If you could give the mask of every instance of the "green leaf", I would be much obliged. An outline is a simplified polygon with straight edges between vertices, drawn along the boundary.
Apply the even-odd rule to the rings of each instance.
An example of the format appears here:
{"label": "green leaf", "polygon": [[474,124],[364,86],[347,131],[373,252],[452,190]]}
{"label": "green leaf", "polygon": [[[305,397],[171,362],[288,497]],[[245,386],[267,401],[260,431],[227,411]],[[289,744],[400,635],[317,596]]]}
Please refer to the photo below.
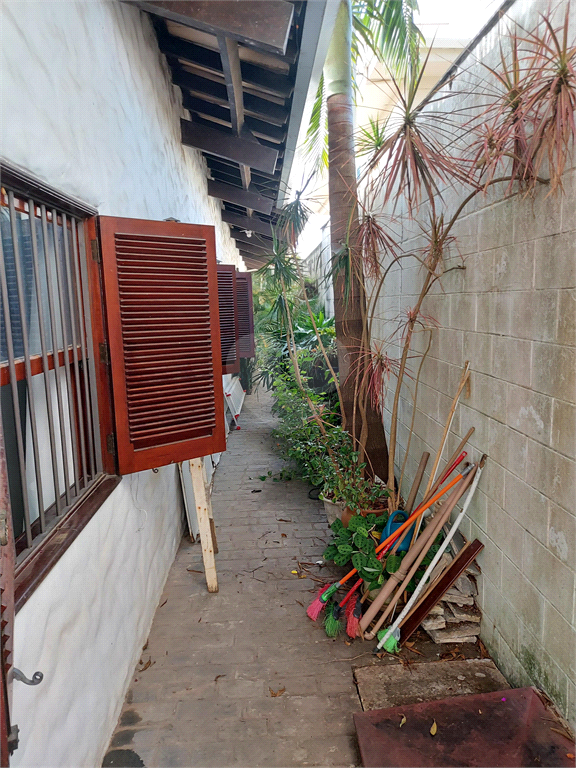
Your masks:
{"label": "green leaf", "polygon": [[322,557],[326,560],[333,560],[338,553],[338,549],[335,544],[331,543],[325,549]]}
{"label": "green leaf", "polygon": [[339,566],[343,566],[347,564],[350,558],[351,557],[347,554],[343,554],[339,552],[335,557],[334,560],[335,565]]}
{"label": "green leaf", "polygon": [[392,555],[392,554],[387,557],[386,564],[386,571],[390,574],[397,572],[400,567],[403,558],[398,555]]}
{"label": "green leaf", "polygon": [[339,518],[338,518],[334,520],[334,521],[330,526],[330,527],[334,533],[338,533],[344,530],[345,530],[344,526]]}
{"label": "green leaf", "polygon": [[352,564],[356,570],[360,573],[364,567],[367,561],[366,557],[362,552],[357,552],[352,555]]}
{"label": "green leaf", "polygon": [[354,551],[352,546],[348,544],[342,544],[337,547],[339,553],[344,555],[345,554],[349,559]]}

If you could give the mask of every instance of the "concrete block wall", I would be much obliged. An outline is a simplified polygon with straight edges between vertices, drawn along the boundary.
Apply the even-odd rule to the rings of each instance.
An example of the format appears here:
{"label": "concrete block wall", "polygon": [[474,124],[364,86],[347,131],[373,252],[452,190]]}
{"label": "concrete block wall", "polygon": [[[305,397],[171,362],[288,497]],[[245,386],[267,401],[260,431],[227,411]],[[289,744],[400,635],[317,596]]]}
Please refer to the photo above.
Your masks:
{"label": "concrete block wall", "polygon": [[[423,368],[403,488],[406,494],[423,450],[435,455],[465,359],[471,362],[470,390],[463,394],[446,451],[448,456],[471,425],[476,428],[467,450],[474,460],[485,452],[490,456],[479,489],[462,530],[468,539],[479,538],[486,545],[480,556],[480,599],[483,612],[482,638],[513,685],[537,684],[545,690],[574,725],[576,717],[576,262],[576,168],[565,172],[563,195],[548,197],[548,188],[540,188],[533,197],[504,199],[503,190],[494,189],[474,200],[456,225],[446,268],[464,264],[465,269],[448,272],[425,301],[423,311],[439,323]],[[423,277],[419,265],[398,268],[388,283],[377,310],[379,332],[383,339],[395,315],[405,307],[414,306]],[[404,458],[412,415],[413,381],[404,388],[400,411],[398,471]],[[508,14],[529,28],[545,8],[542,2],[516,2]],[[495,56],[497,35],[493,30],[465,64],[470,69]],[[403,219],[404,250],[415,249],[424,245],[418,224]],[[443,208],[452,212],[463,195],[462,190],[448,190]],[[413,348],[425,350],[425,334],[417,334]],[[466,73],[451,86],[456,99],[459,87]]]}

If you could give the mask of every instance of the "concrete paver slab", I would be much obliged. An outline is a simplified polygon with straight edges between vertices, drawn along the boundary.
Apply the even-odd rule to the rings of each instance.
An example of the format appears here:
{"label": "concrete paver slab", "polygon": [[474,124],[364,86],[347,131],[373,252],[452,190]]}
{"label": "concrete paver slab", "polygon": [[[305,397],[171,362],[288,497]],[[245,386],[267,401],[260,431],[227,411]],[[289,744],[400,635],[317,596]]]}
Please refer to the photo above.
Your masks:
{"label": "concrete paver slab", "polygon": [[147,768],[230,766],[353,766],[359,764],[352,714],[362,711],[351,671],[351,660],[363,655],[370,658],[370,649],[327,638],[320,623],[311,623],[304,613],[319,585],[311,579],[294,576],[298,561],[314,562],[320,558],[330,534],[320,502],[309,500],[306,486],[297,481],[279,482],[258,480],[259,475],[278,472],[284,464],[274,451],[269,395],[247,396],[241,418],[242,429],[232,433],[215,475],[212,499],[219,549],[216,559],[220,592],[207,594],[200,547],[184,539],[168,578],[142,658],[132,682],[110,748],[118,757],[133,751]]}

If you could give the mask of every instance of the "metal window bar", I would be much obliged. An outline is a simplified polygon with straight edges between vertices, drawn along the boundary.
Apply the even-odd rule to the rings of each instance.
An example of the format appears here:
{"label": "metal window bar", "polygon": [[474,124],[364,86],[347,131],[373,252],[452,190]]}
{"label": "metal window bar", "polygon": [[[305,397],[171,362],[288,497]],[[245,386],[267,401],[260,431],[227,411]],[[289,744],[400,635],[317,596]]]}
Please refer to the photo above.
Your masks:
{"label": "metal window bar", "polygon": [[[3,244],[0,239],[0,293],[3,305],[4,335],[7,355],[17,454],[14,464],[22,494],[23,533],[17,549],[24,557],[33,544],[35,536],[46,532],[51,523],[62,515],[79,495],[89,489],[102,471],[98,423],[96,372],[92,351],[92,334],[83,225],[80,219],[28,199],[27,204],[8,191],[7,196],[9,219],[9,238],[14,261],[8,274]],[[38,418],[42,418],[38,409],[38,387],[33,386],[34,373],[31,352],[31,330],[40,346],[45,395],[49,445],[43,446],[40,441]],[[39,516],[31,520],[30,463],[33,458]],[[46,481],[47,457],[49,449],[54,487],[54,504],[46,510],[47,496]],[[23,414],[28,414],[32,445],[27,451],[25,430],[29,428]],[[23,396],[18,379],[25,378],[27,409],[23,410]],[[30,317],[33,302],[38,314],[37,319]],[[30,242],[23,224],[27,214]],[[54,406],[54,389],[57,402],[58,423]],[[65,413],[65,396],[68,402],[68,414]],[[72,485],[70,475],[72,464],[74,476]],[[59,356],[62,352],[64,363],[62,367]],[[53,362],[54,378],[49,373]],[[47,281],[43,285],[43,271]]]}
{"label": "metal window bar", "polygon": [[[67,299],[71,310],[71,329],[73,352],[73,363],[75,380],[76,402],[78,410],[78,425],[80,437],[80,454],[82,469],[81,481],[84,487],[88,481],[88,474],[86,452],[86,442],[84,424],[83,392],[80,368],[85,355],[81,357],[77,335],[77,329],[81,334],[81,325],[82,319],[73,286],[71,272],[71,257],[69,241],[68,218],[62,213],[62,227],[64,235],[64,249],[66,276],[66,280],[68,291]],[[70,236],[74,236],[71,220],[70,222]],[[88,410],[89,403],[85,402]]]}
{"label": "metal window bar", "polygon": [[[68,303],[62,277],[61,255],[59,239],[58,216],[56,209],[52,209],[52,224],[56,274],[62,332],[62,344],[64,351],[64,365],[69,417],[70,435],[72,446],[72,466],[74,477],[72,485],[74,489],[74,496],[78,495],[80,488],[79,480],[78,449],[76,434],[76,422],[69,354],[69,343],[67,331],[67,313]],[[61,218],[62,224],[63,239],[65,242],[67,235],[64,217]],[[75,322],[72,317],[71,325]]]}
{"label": "metal window bar", "polygon": [[[30,362],[29,339],[29,331],[26,313],[20,251],[13,192],[9,192],[9,208],[10,226],[13,244],[15,270],[20,320],[21,324],[25,371],[27,386],[27,397],[30,420],[35,473],[37,488],[38,509],[42,528],[45,524],[44,515],[44,499],[42,483],[38,433],[36,419],[36,411],[32,381],[32,375]],[[27,532],[31,525],[31,520],[26,520]]]}
{"label": "metal window bar", "polygon": [[[66,440],[65,421],[60,374],[60,367],[58,349],[58,332],[54,304],[54,294],[50,267],[48,226],[46,206],[41,204],[41,216],[44,251],[46,256],[45,261],[49,315],[51,330],[51,337],[53,341],[53,353],[56,397],[57,401],[59,422],[60,439],[62,451],[62,459],[64,478],[64,490],[66,505],[70,505],[70,483],[68,463],[68,454]],[[57,222],[52,222],[53,227],[57,227]],[[45,376],[50,375],[45,370]]]}
{"label": "metal window bar", "polygon": [[0,276],[2,299],[4,309],[5,331],[9,367],[12,401],[14,415],[20,480],[22,487],[25,530],[27,546],[32,546],[32,539],[25,461],[24,445],[20,417],[20,409],[15,362],[9,303],[8,289],[3,245],[0,237]]}
{"label": "metal window bar", "polygon": [[[35,213],[36,208],[34,201],[29,199],[29,217],[35,287],[36,292],[41,352],[44,375],[44,384],[47,408],[47,414],[51,459],[56,509],[58,516],[61,512],[61,498],[59,477],[58,456],[56,441],[52,395],[48,373],[49,368],[46,338],[46,329],[44,319],[44,310],[42,300],[43,291],[42,290]],[[45,528],[45,524],[41,519],[42,532]],[[47,253],[43,255],[47,260]]]}

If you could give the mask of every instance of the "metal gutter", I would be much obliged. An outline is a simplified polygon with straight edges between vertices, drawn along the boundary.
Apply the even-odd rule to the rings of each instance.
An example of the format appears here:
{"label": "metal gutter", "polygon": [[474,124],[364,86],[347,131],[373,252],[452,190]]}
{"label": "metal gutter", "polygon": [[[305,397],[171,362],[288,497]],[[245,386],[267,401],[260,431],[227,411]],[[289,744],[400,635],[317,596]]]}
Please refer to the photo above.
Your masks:
{"label": "metal gutter", "polygon": [[283,168],[281,176],[277,207],[282,207],[289,192],[288,184],[309,93],[315,93],[320,79],[339,6],[339,0],[307,0],[296,78],[287,134]]}

